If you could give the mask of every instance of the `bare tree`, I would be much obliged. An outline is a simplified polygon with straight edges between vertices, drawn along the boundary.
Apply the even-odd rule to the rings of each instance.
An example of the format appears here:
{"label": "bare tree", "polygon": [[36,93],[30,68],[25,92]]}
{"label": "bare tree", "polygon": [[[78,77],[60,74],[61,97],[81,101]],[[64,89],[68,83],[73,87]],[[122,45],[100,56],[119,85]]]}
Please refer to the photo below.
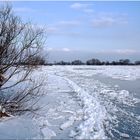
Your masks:
{"label": "bare tree", "polygon": [[[0,95],[0,107],[7,111],[8,112],[15,112],[23,110],[27,110],[27,111],[31,109],[30,107],[25,107],[23,104],[32,97],[34,97],[31,95],[37,95],[38,92],[39,94],[39,87],[40,87],[42,83],[34,83],[36,82],[31,79],[31,74],[33,71],[34,67],[29,67],[29,63],[26,63],[30,60],[31,60],[37,56],[40,56],[40,53],[43,46],[45,42],[44,36],[45,36],[43,29],[41,29],[32,25],[31,23],[23,23],[20,17],[16,16],[13,12],[11,6],[7,5],[4,5],[0,7]],[[15,87],[20,85],[24,85],[25,83],[26,87],[20,89],[20,91],[14,91],[14,93],[11,93],[11,96],[5,97],[4,94],[10,91],[12,90],[10,89],[15,89]],[[17,80],[12,80],[14,76],[18,76]],[[28,64],[26,65],[20,65],[22,64]],[[30,86],[27,87],[28,83]]]}

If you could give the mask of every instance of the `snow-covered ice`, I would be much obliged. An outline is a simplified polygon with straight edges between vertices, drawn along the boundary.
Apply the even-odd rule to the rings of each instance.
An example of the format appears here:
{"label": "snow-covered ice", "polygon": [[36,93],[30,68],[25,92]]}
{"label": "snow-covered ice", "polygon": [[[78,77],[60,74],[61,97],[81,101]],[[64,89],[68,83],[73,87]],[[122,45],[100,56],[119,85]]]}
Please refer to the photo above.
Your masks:
{"label": "snow-covered ice", "polygon": [[0,121],[0,139],[27,139],[27,138],[30,139],[40,139],[42,138],[40,134],[41,134],[40,127],[39,129],[38,124],[34,123],[35,122],[30,119],[31,118],[24,117],[13,117],[9,118],[5,118],[1,120]]}
{"label": "snow-covered ice", "polygon": [[70,66],[69,68],[69,66],[66,68],[70,70],[68,71],[72,71],[76,73],[80,73],[81,75],[90,76],[98,74],[98,75],[102,75],[110,77],[115,79],[126,80],[133,80],[140,79],[140,66],[83,66],[85,67],[81,66]]}
{"label": "snow-covered ice", "polygon": [[[35,114],[28,114],[20,116],[14,116],[10,118],[4,118],[0,120],[0,138],[24,138],[57,139],[113,139],[134,138],[140,138],[140,124],[139,120],[140,116],[140,112],[139,107],[140,103],[139,92],[140,88],[134,94],[133,92],[123,88],[121,89],[119,83],[113,85],[109,85],[106,81],[102,82],[101,78],[107,79],[111,78],[111,80],[124,81],[131,81],[139,83],[140,79],[140,66],[131,66],[44,66],[35,71],[32,76],[38,78],[38,80],[44,78],[44,83],[42,89],[41,97],[36,105],[42,108]],[[136,94],[138,96],[133,96]]]}

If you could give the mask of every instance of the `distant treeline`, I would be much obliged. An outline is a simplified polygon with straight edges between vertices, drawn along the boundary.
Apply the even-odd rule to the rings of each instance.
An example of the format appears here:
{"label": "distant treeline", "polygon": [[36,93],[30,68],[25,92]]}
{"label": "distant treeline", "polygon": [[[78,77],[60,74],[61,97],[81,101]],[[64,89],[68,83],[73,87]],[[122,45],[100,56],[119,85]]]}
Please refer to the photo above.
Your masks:
{"label": "distant treeline", "polygon": [[117,61],[110,61],[112,62],[106,61],[102,61],[98,59],[93,58],[93,59],[88,60],[85,62],[80,61],[82,60],[75,60],[71,62],[67,62],[63,61],[51,63],[47,63],[47,65],[140,65],[140,61],[131,62],[129,59],[121,59]]}
{"label": "distant treeline", "polygon": [[[30,58],[23,62],[24,61],[18,61],[13,64],[16,65],[30,65],[30,66],[34,65],[32,66],[37,65],[140,65],[140,61],[131,62],[129,59],[121,59],[117,61],[110,61],[112,62],[106,61],[102,61],[98,59],[93,58],[93,59],[88,60],[85,62],[80,61],[82,60],[75,60],[70,62],[62,61],[50,63],[48,63],[44,57],[39,56],[35,56],[31,58]],[[2,63],[5,65],[7,65],[7,63]]]}

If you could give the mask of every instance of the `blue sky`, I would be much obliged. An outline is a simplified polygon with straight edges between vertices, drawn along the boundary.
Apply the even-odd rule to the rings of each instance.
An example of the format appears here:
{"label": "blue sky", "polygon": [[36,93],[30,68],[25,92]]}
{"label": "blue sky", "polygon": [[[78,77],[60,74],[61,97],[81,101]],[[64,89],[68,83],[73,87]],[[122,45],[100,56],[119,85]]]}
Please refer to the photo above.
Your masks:
{"label": "blue sky", "polygon": [[107,2],[101,2],[91,1],[87,2],[65,1],[58,2],[54,1],[42,1],[44,2],[35,1],[37,2],[29,1],[22,2],[16,1],[15,2],[11,2],[15,13],[21,16],[24,21],[31,21],[35,24],[46,29],[47,37],[47,41],[45,45],[45,49],[49,54],[49,61],[62,60],[70,61],[76,59],[80,59],[84,61],[88,59],[96,57],[96,58],[108,60],[114,60],[122,58],[128,58],[132,60],[136,60],[140,59],[140,2],[136,2],[128,1],[124,2],[120,1],[116,2],[111,1]]}

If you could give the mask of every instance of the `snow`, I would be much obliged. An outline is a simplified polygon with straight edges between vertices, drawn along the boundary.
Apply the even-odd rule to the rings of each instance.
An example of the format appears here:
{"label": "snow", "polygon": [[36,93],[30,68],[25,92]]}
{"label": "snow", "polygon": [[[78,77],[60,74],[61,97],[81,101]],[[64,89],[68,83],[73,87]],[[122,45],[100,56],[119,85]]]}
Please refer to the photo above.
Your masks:
{"label": "snow", "polygon": [[46,127],[41,130],[43,134],[43,138],[51,139],[51,137],[56,136],[56,133],[50,129]]}
{"label": "snow", "polygon": [[[36,105],[42,108],[35,114],[17,116],[13,116],[9,118],[4,118],[0,120],[0,138],[5,139],[11,138],[16,139],[63,139],[72,139],[70,138],[79,139],[108,139],[106,131],[113,137],[112,130],[113,130],[121,136],[119,137],[130,138],[130,135],[124,132],[121,132],[115,128],[119,126],[120,120],[122,120],[124,116],[128,119],[138,122],[140,117],[139,114],[135,114],[132,112],[128,112],[119,106],[126,107],[135,107],[135,105],[140,103],[140,99],[135,97],[126,89],[119,89],[118,84],[113,87],[94,79],[94,75],[97,75],[108,78],[131,81],[135,81],[140,79],[140,67],[130,66],[124,66],[126,67],[118,66],[49,66],[45,67],[40,67],[38,70],[34,71],[31,77],[37,82],[42,79],[44,79],[44,81],[40,95],[42,96]],[[15,82],[16,77],[10,80]]]}
{"label": "snow", "polygon": [[44,139],[57,138],[59,138],[59,134],[64,133],[63,137],[67,139],[70,136],[65,136],[65,134],[68,130],[69,129],[74,129],[75,123],[82,119],[82,115],[80,111],[80,107],[76,101],[74,100],[73,99],[71,94],[75,94],[71,88],[70,87],[66,80],[54,74],[48,72],[48,69],[47,71],[48,73],[47,78],[47,85],[43,87],[46,92],[46,95],[42,98],[38,104],[40,107],[40,105],[45,107],[43,109],[39,111],[40,112],[38,113],[43,115],[40,117],[36,117],[35,119],[36,123],[38,123],[41,129],[42,134]]}
{"label": "snow", "polygon": [[28,139],[26,138],[31,139],[40,139],[42,138],[40,134],[40,130],[37,124],[34,123],[30,118],[24,117],[12,117],[10,118],[5,118],[0,121],[0,139]]}
{"label": "snow", "polygon": [[60,126],[60,130],[61,128],[62,130],[68,127],[72,126],[75,120],[74,117],[70,117],[72,118],[68,118],[70,119],[64,123]]}
{"label": "snow", "polygon": [[67,80],[72,87],[78,94],[78,96],[83,104],[84,116],[84,121],[79,127],[80,135],[76,138],[81,139],[105,139],[106,137],[104,132],[104,128],[103,123],[106,118],[106,112],[103,106],[100,106],[99,101],[98,102],[97,98],[93,97],[87,92],[85,91],[73,82],[68,79]]}
{"label": "snow", "polygon": [[74,137],[78,134],[74,131],[72,129],[69,135],[69,137],[73,138]]}
{"label": "snow", "polygon": [[107,76],[115,79],[126,80],[133,80],[140,79],[140,66],[67,66],[67,69],[70,71],[77,72],[75,73],[80,73],[81,75],[90,76],[98,74],[101,75]]}
{"label": "snow", "polygon": [[[63,78],[68,81],[71,86],[77,94],[77,97],[80,102],[81,107],[82,105],[84,115],[83,119],[81,123],[74,133],[75,137],[81,139],[85,139],[83,138],[92,139],[106,139],[107,137],[105,132],[108,131],[109,135],[113,137],[115,135],[111,132],[113,131],[117,133],[123,138],[126,133],[125,132],[123,136],[122,133],[118,131],[116,131],[122,118],[128,120],[131,118],[131,122],[127,123],[130,125],[134,125],[134,122],[137,130],[136,132],[138,131],[139,125],[138,120],[139,116],[137,113],[137,115],[131,112],[135,107],[136,109],[136,104],[140,104],[140,99],[137,98],[132,95],[134,94],[130,92],[127,90],[123,90],[125,89],[120,90],[118,85],[114,85],[114,87],[111,86],[94,79],[94,75],[96,75],[110,77],[113,79],[132,81],[139,80],[140,71],[139,66],[137,67],[133,66],[128,66],[124,67],[120,66],[115,67],[109,66],[110,67],[102,66],[67,66],[63,67],[59,66],[55,66],[50,68],[50,73],[55,74]],[[122,73],[120,72],[123,71]]]}
{"label": "snow", "polygon": [[[58,135],[62,132],[68,131],[67,128],[72,127],[71,129],[74,129],[73,125],[82,118],[82,114],[79,113],[80,107],[77,102],[73,99],[71,94],[75,94],[68,84],[67,81],[62,78],[55,75],[48,74],[46,69],[45,68],[41,68],[38,70],[34,72],[36,73],[33,73],[32,77],[38,78],[42,77],[42,73],[43,74],[44,82],[42,89],[42,93],[40,93],[42,96],[39,101],[36,105],[37,106],[41,107],[41,109],[35,114],[31,115],[32,117],[26,115],[22,115],[22,117],[16,117],[16,116],[6,120],[7,121],[1,120],[0,125],[0,138],[9,138],[30,139],[34,138],[41,139],[49,139],[52,137],[59,137]],[[12,80],[16,80],[15,76],[14,79],[10,79]],[[67,138],[70,136],[63,136]],[[17,127],[14,130],[13,127]],[[8,135],[7,131],[9,131]],[[11,127],[8,126],[10,125]]]}

